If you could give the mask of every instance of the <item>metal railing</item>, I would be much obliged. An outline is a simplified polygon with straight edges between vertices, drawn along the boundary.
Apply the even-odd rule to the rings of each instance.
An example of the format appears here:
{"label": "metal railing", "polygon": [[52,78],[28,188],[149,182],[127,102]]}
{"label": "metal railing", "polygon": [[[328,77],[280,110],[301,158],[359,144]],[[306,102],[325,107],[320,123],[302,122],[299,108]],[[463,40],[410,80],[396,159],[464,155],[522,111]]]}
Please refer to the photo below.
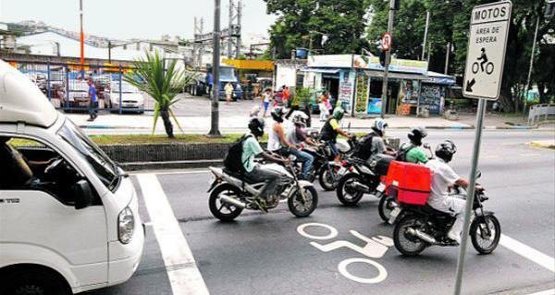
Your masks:
{"label": "metal railing", "polygon": [[539,105],[535,105],[531,106],[529,111],[528,118],[528,125],[533,125],[541,121],[549,120],[549,116],[555,116],[555,104],[537,104]]}
{"label": "metal railing", "polygon": [[154,107],[154,100],[150,97],[124,81],[123,76],[132,68],[116,65],[86,65],[83,71],[78,64],[43,62],[34,63],[12,62],[11,64],[28,77],[45,95],[56,108],[68,112],[88,111],[90,97],[87,80],[92,79],[97,95],[98,109],[118,113],[131,112],[142,113],[146,111],[152,111]]}

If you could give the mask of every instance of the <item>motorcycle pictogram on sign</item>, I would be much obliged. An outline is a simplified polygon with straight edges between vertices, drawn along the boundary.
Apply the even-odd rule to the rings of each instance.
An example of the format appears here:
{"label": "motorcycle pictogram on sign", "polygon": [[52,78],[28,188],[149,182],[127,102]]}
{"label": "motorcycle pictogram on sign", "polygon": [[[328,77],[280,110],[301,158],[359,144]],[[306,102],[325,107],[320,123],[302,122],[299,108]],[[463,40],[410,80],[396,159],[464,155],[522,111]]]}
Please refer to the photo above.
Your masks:
{"label": "motorcycle pictogram on sign", "polygon": [[472,65],[472,74],[477,74],[481,69],[481,72],[485,72],[487,75],[491,75],[493,73],[494,69],[494,65],[492,62],[488,62],[488,59],[485,50],[485,48],[481,48],[481,56],[476,59],[482,62],[479,63],[475,61]]}

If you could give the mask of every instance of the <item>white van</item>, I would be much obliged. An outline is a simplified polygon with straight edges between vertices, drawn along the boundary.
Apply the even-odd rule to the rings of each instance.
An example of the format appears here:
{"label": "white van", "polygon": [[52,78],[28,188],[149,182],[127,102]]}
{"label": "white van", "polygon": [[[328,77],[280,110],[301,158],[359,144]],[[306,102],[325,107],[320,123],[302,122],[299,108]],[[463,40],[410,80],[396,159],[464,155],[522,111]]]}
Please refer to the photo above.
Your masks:
{"label": "white van", "polygon": [[137,268],[142,255],[144,239],[144,227],[138,214],[138,201],[131,179],[74,124],[62,114],[56,111],[41,91],[21,73],[0,59],[0,294],[70,294],[118,284],[128,280]]}

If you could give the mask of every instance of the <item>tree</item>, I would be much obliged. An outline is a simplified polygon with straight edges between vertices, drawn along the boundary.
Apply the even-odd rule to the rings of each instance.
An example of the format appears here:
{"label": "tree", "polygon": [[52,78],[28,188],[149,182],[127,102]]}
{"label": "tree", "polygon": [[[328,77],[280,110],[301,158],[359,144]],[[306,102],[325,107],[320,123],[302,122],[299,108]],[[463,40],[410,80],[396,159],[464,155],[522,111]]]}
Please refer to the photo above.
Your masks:
{"label": "tree", "polygon": [[150,95],[155,101],[152,132],[154,133],[158,118],[161,117],[165,128],[166,133],[169,138],[174,138],[173,127],[170,117],[174,120],[180,129],[181,128],[171,108],[179,99],[177,95],[190,80],[191,76],[187,75],[182,71],[176,70],[176,60],[173,59],[168,62],[167,68],[165,68],[166,60],[156,51],[152,54],[145,51],[146,58],[137,59],[133,63],[134,68],[133,72],[125,75],[124,80]]}
{"label": "tree", "polygon": [[[368,46],[366,40],[362,37],[366,26],[367,0],[264,0],[267,4],[267,13],[279,15],[276,21],[271,27],[270,32],[271,47],[275,49],[276,58],[289,58],[291,50],[299,47],[310,48],[329,54],[352,53],[360,52],[361,48]],[[328,41],[322,46],[323,33],[328,36]]]}
{"label": "tree", "polygon": [[[470,18],[471,11],[474,6],[491,2],[488,0],[403,0],[395,18],[395,28],[393,34],[393,53],[402,58],[418,59],[421,55],[426,11],[430,11],[431,19],[428,34],[428,41],[430,48],[429,70],[443,72],[445,64],[446,45],[449,41],[455,49],[451,54],[450,74],[460,77],[464,75]],[[500,100],[504,110],[510,112],[517,111],[523,107],[523,99],[530,58],[536,19],[540,18],[540,24],[538,32],[537,48],[539,52],[534,55],[534,69],[531,85],[537,82],[542,101],[546,101],[553,95],[555,64],[547,61],[553,60],[554,45],[547,42],[546,36],[553,38],[555,27],[555,20],[546,20],[543,13],[546,3],[542,0],[531,1],[527,0],[512,0],[513,8],[507,46]],[[372,43],[387,29],[388,3],[381,0],[369,0],[372,17],[368,32]],[[372,52],[377,53],[377,49],[373,47]]]}

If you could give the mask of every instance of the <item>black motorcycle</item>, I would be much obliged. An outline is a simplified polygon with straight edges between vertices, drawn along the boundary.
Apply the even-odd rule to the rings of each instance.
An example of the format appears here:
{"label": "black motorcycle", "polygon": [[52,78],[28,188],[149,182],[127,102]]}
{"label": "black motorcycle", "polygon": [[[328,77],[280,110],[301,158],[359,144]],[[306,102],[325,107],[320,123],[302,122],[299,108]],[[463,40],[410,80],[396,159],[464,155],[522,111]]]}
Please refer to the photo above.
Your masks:
{"label": "black motorcycle", "polygon": [[354,206],[360,201],[364,194],[371,194],[380,200],[384,195],[385,186],[381,182],[381,177],[386,175],[389,164],[393,159],[393,156],[383,155],[379,155],[377,159],[368,164],[364,160],[354,157],[346,159],[346,166],[349,172],[342,177],[337,185],[336,194],[338,199],[343,205],[350,206]]}
{"label": "black motorcycle", "polygon": [[[397,250],[406,256],[415,256],[422,252],[427,247],[435,245],[440,246],[455,246],[459,245],[446,237],[447,233],[456,219],[449,214],[433,209],[427,205],[423,206],[418,206],[399,204],[391,214],[390,223],[394,223],[396,219],[400,219],[396,224],[393,235],[394,244]],[[483,202],[488,200],[483,188],[476,186],[473,208],[475,216],[471,223],[469,232],[473,246],[481,254],[490,254],[495,250],[500,240],[501,230],[500,224],[494,213],[483,209]],[[457,188],[459,193],[463,192],[463,188]]]}

